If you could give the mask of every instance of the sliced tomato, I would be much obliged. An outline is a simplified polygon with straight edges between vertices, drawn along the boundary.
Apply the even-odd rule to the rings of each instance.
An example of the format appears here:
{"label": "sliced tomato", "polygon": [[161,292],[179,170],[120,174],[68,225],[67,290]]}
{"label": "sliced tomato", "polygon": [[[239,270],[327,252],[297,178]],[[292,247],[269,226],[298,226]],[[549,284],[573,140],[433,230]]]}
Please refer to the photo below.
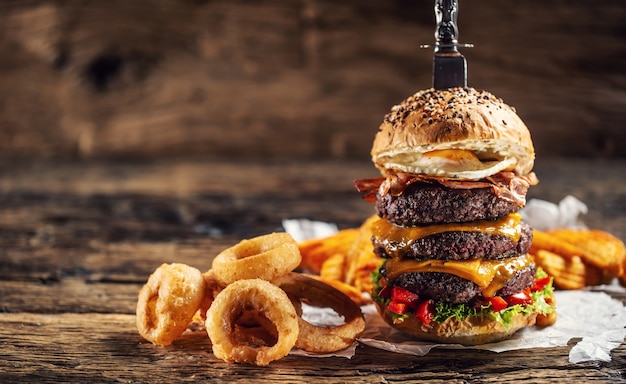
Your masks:
{"label": "sliced tomato", "polygon": [[533,303],[533,300],[529,290],[525,290],[518,293],[510,295],[504,297],[504,299],[509,306],[516,305],[528,305]]}
{"label": "sliced tomato", "polygon": [[390,311],[399,315],[404,315],[407,311],[407,304],[393,301],[388,304],[388,305],[386,309]]}
{"label": "sliced tomato", "polygon": [[508,306],[507,302],[502,297],[498,296],[493,296],[486,299],[491,303],[492,310],[495,312],[498,312],[504,309]]}
{"label": "sliced tomato", "polygon": [[433,320],[435,313],[435,305],[433,299],[428,299],[430,300],[425,300],[419,303],[416,310],[416,316],[425,324],[429,324]]}
{"label": "sliced tomato", "polygon": [[550,282],[551,278],[550,276],[546,276],[542,278],[536,278],[533,283],[533,284],[530,289],[533,292],[540,291],[544,289],[546,285]]}
{"label": "sliced tomato", "polygon": [[417,294],[400,287],[394,286],[391,292],[391,300],[397,302],[406,304],[412,307],[416,307],[420,298]]}

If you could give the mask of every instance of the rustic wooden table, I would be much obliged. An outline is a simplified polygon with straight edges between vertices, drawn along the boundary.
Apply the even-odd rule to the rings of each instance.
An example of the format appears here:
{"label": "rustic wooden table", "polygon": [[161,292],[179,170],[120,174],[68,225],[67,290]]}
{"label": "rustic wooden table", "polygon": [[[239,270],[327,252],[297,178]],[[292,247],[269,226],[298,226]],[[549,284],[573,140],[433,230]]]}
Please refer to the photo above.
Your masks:
{"label": "rustic wooden table", "polygon": [[[239,240],[281,229],[282,218],[306,218],[336,222],[341,228],[357,226],[374,211],[352,188],[352,179],[377,175],[371,164],[342,162],[282,164],[184,162],[131,164],[109,163],[44,163],[28,164],[5,162],[0,164],[0,382],[133,382],[316,382],[335,383],[420,381],[447,382],[542,382],[587,381],[626,382],[626,344],[612,351],[610,362],[568,363],[568,347],[494,353],[474,350],[434,350],[423,358],[401,355],[359,345],[353,358],[313,358],[289,356],[266,367],[227,364],[213,357],[205,332],[192,329],[170,347],[156,347],[143,340],[136,331],[134,312],[138,290],[153,270],[163,262],[183,262],[203,270],[209,269],[213,255]],[[535,169],[541,181],[529,194],[555,202],[570,193],[589,204],[589,213],[583,218],[591,226],[609,231],[626,240],[626,161],[545,160],[537,162]],[[613,297],[626,302],[625,293],[610,293]]]}

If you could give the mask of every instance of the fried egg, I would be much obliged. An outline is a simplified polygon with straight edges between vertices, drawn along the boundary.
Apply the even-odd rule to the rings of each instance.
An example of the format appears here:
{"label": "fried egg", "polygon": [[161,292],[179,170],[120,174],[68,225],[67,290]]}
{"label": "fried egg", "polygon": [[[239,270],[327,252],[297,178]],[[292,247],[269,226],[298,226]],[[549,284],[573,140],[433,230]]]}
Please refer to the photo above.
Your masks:
{"label": "fried egg", "polygon": [[512,170],[517,163],[517,158],[501,153],[483,152],[464,149],[440,149],[423,152],[414,151],[408,152],[399,152],[389,156],[383,156],[378,159],[386,169],[392,169],[410,173],[427,175],[464,180],[478,180],[505,170]]}

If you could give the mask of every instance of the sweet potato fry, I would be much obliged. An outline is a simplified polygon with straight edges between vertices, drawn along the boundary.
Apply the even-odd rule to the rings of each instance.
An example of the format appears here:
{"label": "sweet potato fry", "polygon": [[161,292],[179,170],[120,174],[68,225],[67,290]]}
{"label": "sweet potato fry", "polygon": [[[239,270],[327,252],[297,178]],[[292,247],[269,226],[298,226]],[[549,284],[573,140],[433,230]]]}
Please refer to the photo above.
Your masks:
{"label": "sweet potato fry", "polygon": [[300,267],[313,274],[319,274],[325,261],[334,254],[347,254],[347,253],[358,233],[358,228],[351,228],[342,230],[331,236],[323,238],[307,240],[299,243],[298,245],[302,258]]}
{"label": "sweet potato fry", "polygon": [[542,267],[549,275],[553,276],[555,286],[564,289],[582,289],[586,283],[586,267],[579,256],[573,256],[570,258],[566,258],[560,255],[544,249],[541,249],[533,254],[536,263]]}
{"label": "sweet potato fry", "polygon": [[546,232],[550,236],[568,242],[583,251],[581,255],[584,261],[601,269],[613,276],[620,276],[623,272],[623,264],[626,251],[624,244],[621,240],[606,232],[598,230],[557,229]]}
{"label": "sweet potato fry", "polygon": [[[372,225],[378,218],[375,214],[369,218],[358,228],[345,229],[332,236],[324,238],[308,240],[298,244],[302,257],[301,267],[307,272],[322,279],[326,282],[341,286],[342,284],[357,292],[370,292],[372,287],[371,274],[380,263],[381,259],[373,252],[371,240],[372,232]],[[343,288],[344,293],[348,288]]]}
{"label": "sweet potato fry", "polygon": [[365,298],[362,294],[362,291],[351,285],[341,281],[332,279],[328,279],[318,275],[307,275],[325,283],[332,286],[345,294],[353,301],[357,304],[360,305],[368,304],[370,301]]}
{"label": "sweet potato fry", "polygon": [[585,263],[586,267],[585,286],[593,286],[602,284],[609,283],[614,276],[606,272],[602,269],[594,265],[589,264]]}
{"label": "sweet potato fry", "polygon": [[581,256],[583,252],[576,246],[562,239],[556,237],[546,232],[534,229],[533,230],[533,238],[530,253],[532,254],[536,254],[538,250],[545,250],[567,258],[571,258],[575,256]]}
{"label": "sweet potato fry", "polygon": [[372,292],[373,284],[371,275],[374,270],[380,265],[380,260],[375,254],[374,257],[370,259],[367,262],[363,261],[355,271],[352,277],[352,285],[354,286],[362,292]]}
{"label": "sweet potato fry", "polygon": [[344,253],[335,253],[325,260],[325,261],[322,265],[319,275],[324,278],[328,280],[334,280],[343,281],[345,278],[345,274],[346,270],[345,266],[346,256]]}
{"label": "sweet potato fry", "polygon": [[372,234],[372,226],[378,220],[378,216],[373,215],[362,224],[356,237],[348,253],[346,265],[347,267],[345,282],[354,286],[364,292],[370,292],[372,287],[371,274],[381,263],[381,258],[374,254],[371,240]]}

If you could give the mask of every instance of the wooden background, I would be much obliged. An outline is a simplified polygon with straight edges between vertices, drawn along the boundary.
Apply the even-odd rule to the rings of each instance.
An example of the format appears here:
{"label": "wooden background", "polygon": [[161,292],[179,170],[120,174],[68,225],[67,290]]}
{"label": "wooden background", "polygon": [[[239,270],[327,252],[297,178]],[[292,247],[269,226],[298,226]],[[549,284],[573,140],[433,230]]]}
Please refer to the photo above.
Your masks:
{"label": "wooden background", "polygon": [[[391,106],[417,90],[430,87],[432,51],[418,46],[434,42],[433,0],[211,0],[118,0],[96,1],[68,0],[5,0],[0,3],[0,159],[54,158],[71,159],[147,159],[170,157],[272,159],[368,159],[371,141],[383,116]],[[583,1],[544,1],[460,0],[460,41],[474,43],[476,48],[462,50],[469,62],[469,85],[490,90],[516,108],[533,133],[539,159],[550,156],[625,158],[626,76],[626,4],[623,0]]]}

